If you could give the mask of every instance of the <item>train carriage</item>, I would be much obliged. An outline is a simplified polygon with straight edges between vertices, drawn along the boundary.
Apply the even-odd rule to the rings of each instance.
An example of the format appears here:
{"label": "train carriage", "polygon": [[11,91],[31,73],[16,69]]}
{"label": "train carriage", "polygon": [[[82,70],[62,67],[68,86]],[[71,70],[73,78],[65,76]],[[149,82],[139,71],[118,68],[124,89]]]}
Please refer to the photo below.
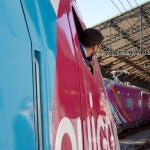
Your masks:
{"label": "train carriage", "polygon": [[115,80],[104,79],[103,78],[106,89],[107,94],[109,101],[110,108],[113,115],[114,120],[116,124],[118,132],[119,133],[126,129],[132,128],[133,127],[138,126],[146,122],[150,119],[149,112],[150,109],[149,104],[149,97],[150,93],[148,92],[144,92],[144,90],[135,86],[127,85],[118,80],[119,79]]}
{"label": "train carriage", "polygon": [[0,0],[0,47],[1,51],[0,60],[0,141],[0,150],[59,150],[102,150],[106,149],[111,150],[119,150],[119,145],[115,127],[110,111],[99,68],[96,58],[93,58],[96,65],[94,67],[94,74],[91,73],[83,58],[80,47],[79,35],[85,28],[77,8],[75,0]]}

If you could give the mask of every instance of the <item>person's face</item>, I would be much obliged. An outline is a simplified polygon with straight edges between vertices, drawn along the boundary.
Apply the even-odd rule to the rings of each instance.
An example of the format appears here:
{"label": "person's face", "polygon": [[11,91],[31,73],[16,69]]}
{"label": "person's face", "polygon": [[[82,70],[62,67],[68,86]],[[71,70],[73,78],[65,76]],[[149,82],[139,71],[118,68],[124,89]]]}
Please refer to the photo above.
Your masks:
{"label": "person's face", "polygon": [[97,55],[96,54],[99,50],[100,52],[101,44],[96,44],[98,45],[94,45],[92,48],[92,51],[91,56]]}

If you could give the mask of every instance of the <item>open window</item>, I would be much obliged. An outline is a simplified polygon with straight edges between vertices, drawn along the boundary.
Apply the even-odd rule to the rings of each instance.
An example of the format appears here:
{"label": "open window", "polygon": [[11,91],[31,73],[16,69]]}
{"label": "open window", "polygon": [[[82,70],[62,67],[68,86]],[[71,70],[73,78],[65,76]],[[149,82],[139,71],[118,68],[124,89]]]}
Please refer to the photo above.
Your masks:
{"label": "open window", "polygon": [[72,6],[74,20],[76,28],[78,35],[79,41],[81,41],[82,33],[83,33],[83,29],[81,24],[77,16],[73,7]]}
{"label": "open window", "polygon": [[76,13],[75,12],[74,8],[72,6],[73,15],[75,24],[78,37],[80,44],[81,51],[84,59],[85,61],[85,62],[89,68],[92,74],[93,74],[93,68],[90,62],[92,61],[90,58],[90,60],[86,57],[85,50],[84,46],[81,44],[81,39],[83,35],[83,31],[84,31],[80,22],[78,18]]}

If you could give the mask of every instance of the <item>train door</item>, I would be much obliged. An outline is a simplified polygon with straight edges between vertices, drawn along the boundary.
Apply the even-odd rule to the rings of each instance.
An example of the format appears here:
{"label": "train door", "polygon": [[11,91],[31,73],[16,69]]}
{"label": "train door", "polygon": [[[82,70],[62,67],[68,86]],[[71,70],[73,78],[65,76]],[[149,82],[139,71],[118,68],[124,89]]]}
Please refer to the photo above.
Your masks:
{"label": "train door", "polygon": [[100,71],[97,63],[96,58],[92,58],[95,60],[93,60],[95,64],[93,69],[94,73],[92,74],[89,68],[83,58],[81,50],[79,40],[80,42],[80,36],[82,32],[85,27],[80,18],[78,17],[80,16],[77,10],[76,3],[74,2],[73,1],[72,5],[67,7],[68,17],[70,24],[73,39],[77,54],[79,67],[80,84],[81,100],[82,128],[82,133],[83,137],[82,141],[83,149],[91,150],[102,149],[114,149],[116,150],[118,147],[117,139],[115,139],[116,133],[115,134],[112,128],[113,128],[111,123],[112,121],[108,103],[107,101],[101,76],[100,75]]}
{"label": "train door", "polygon": [[[1,50],[0,59],[0,123],[0,150],[32,150],[39,149],[38,142],[38,136],[37,121],[36,117],[37,113],[37,104],[36,97],[37,88],[38,84],[33,82],[33,76],[35,75],[38,81],[38,65],[36,61],[34,66],[32,61],[32,56],[31,41],[29,37],[29,33],[27,27],[24,14],[20,0],[15,0],[11,1],[7,0],[1,0],[0,3],[0,52]],[[33,65],[36,69],[37,72],[33,73]]]}

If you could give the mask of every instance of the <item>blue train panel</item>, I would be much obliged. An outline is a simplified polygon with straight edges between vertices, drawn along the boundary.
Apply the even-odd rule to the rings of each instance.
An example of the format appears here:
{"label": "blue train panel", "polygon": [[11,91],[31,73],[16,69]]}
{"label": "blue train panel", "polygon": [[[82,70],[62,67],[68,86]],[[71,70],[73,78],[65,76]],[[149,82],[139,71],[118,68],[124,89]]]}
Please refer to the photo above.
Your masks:
{"label": "blue train panel", "polygon": [[0,26],[0,48],[1,52],[0,59],[0,109],[0,150],[25,150],[29,149],[33,150],[36,146],[36,132],[34,132],[35,128],[34,107],[34,102],[33,85],[32,78],[33,74],[32,72],[31,49],[31,43],[28,32],[21,5],[19,0],[7,1],[9,0],[2,0],[0,3],[0,19],[1,17]]}
{"label": "blue train panel", "polygon": [[[80,17],[75,0],[0,0],[0,60],[0,150],[70,150],[103,149],[120,150],[116,130],[109,106],[96,57],[93,57],[94,67],[94,74],[91,74],[89,68],[84,60],[80,47],[80,43],[78,35],[86,28]],[[116,109],[112,105],[113,112]]]}

